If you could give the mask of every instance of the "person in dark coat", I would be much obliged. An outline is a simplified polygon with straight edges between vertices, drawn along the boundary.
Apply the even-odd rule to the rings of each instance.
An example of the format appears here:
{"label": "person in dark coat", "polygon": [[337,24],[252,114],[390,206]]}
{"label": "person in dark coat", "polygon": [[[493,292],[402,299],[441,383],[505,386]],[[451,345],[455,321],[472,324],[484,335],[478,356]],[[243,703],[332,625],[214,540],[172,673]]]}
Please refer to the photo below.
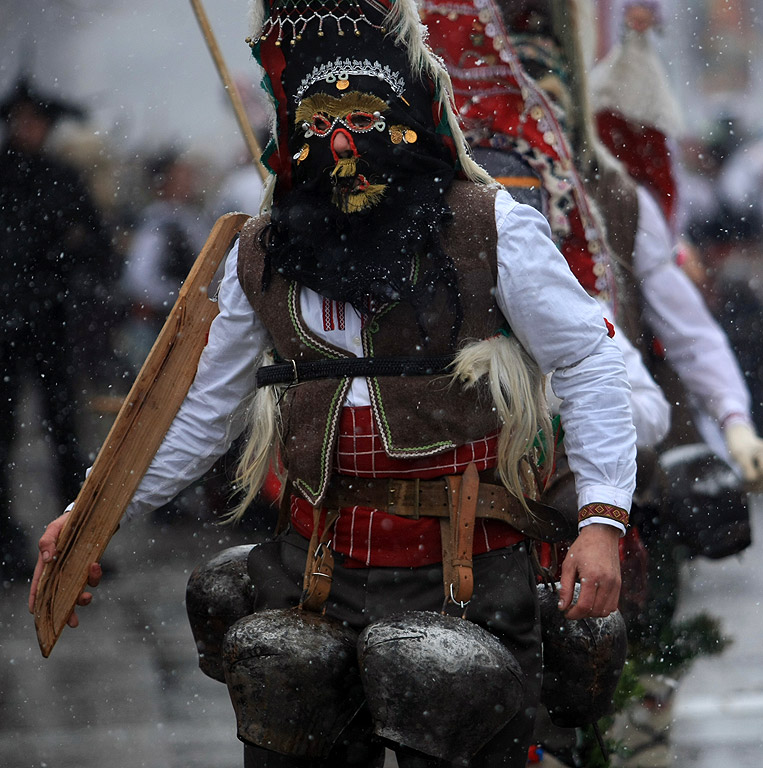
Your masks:
{"label": "person in dark coat", "polygon": [[46,142],[53,127],[65,117],[81,119],[85,114],[79,108],[37,92],[28,80],[22,77],[0,105],[0,122],[5,124],[5,136],[0,148],[0,360],[0,423],[4,426],[0,434],[0,579],[7,582],[27,575],[28,559],[26,535],[11,514],[10,455],[16,432],[18,409],[25,381],[31,381],[40,388],[42,397],[42,425],[52,450],[55,488],[61,500],[74,498],[85,468],[79,454],[75,423],[77,398],[75,370],[77,366],[72,354],[71,320],[79,302],[97,279],[97,262],[108,253],[109,245],[88,192],[77,172],[46,152]]}

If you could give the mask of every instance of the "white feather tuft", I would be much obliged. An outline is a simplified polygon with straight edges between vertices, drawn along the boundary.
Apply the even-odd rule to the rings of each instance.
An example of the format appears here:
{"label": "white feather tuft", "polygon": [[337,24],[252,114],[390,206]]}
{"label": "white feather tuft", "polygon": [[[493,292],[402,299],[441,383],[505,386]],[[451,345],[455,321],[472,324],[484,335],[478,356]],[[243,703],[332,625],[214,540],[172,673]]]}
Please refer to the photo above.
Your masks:
{"label": "white feather tuft", "polygon": [[[240,519],[263,485],[271,469],[278,472],[279,468],[279,451],[282,436],[278,401],[282,389],[275,386],[268,386],[257,389],[249,410],[248,421],[249,437],[236,472],[235,482],[244,492],[243,498],[223,521],[234,522]],[[268,353],[263,356],[263,365],[273,364],[273,355]]]}
{"label": "white feather tuft", "polygon": [[[502,423],[498,447],[498,471],[502,481],[509,491],[524,503],[525,496],[535,496],[538,489],[529,485],[524,464],[540,431],[550,440],[552,431],[545,393],[545,378],[536,364],[515,338],[499,335],[492,338],[471,343],[460,350],[454,363],[452,373],[453,385],[460,385],[467,389],[473,387],[482,377],[487,376],[490,393]],[[546,462],[541,475],[547,478],[551,468],[551,462]]]}

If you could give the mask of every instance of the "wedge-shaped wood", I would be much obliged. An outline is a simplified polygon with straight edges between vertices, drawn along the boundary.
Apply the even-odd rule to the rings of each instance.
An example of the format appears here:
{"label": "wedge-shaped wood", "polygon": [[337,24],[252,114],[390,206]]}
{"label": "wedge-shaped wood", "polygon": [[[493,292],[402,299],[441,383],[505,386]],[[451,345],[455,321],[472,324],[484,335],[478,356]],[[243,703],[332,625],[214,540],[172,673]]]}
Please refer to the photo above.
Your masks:
{"label": "wedge-shaped wood", "polygon": [[35,605],[35,622],[38,640],[43,656],[48,657],[68,620],[85,585],[90,564],[98,562],[116,530],[128,504],[153,458],[192,383],[211,322],[218,313],[217,304],[208,297],[210,284],[234,237],[249,218],[246,214],[230,213],[217,220],[204,247],[179,292],[177,300],[121,408],[65,523],[58,540],[59,557],[46,565],[39,584]]}

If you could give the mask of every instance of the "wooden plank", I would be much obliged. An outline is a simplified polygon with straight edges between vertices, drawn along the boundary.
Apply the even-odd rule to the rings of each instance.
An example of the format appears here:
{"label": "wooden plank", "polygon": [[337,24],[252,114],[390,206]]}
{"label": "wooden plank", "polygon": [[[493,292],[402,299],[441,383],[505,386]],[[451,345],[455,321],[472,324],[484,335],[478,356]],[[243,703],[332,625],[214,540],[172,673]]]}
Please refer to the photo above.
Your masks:
{"label": "wooden plank", "polygon": [[48,657],[75,607],[77,598],[85,587],[90,564],[99,561],[117,528],[125,510],[154,456],[192,383],[211,322],[218,313],[217,304],[208,298],[209,286],[233,239],[249,218],[245,213],[231,213],[217,220],[206,243],[179,292],[177,300],[122,406],[64,525],[57,544],[59,556],[44,567],[35,602],[35,623],[39,645],[44,657]]}

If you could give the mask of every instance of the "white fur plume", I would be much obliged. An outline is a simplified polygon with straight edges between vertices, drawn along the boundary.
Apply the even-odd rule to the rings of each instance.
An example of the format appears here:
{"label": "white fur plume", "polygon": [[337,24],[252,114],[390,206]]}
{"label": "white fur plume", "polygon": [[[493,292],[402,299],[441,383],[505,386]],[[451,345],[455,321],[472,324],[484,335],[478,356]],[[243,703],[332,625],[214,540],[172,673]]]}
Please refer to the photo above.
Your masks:
{"label": "white fur plume", "polygon": [[[489,339],[471,343],[460,350],[453,365],[452,377],[455,385],[460,385],[468,389],[484,376],[488,377],[489,390],[502,424],[498,447],[498,470],[502,481],[509,491],[524,503],[525,495],[535,495],[536,488],[528,487],[526,474],[521,466],[522,460],[531,450],[540,430],[550,440],[552,430],[545,395],[545,378],[538,367],[515,338],[498,335]],[[546,477],[550,470],[550,461],[544,469]]]}

